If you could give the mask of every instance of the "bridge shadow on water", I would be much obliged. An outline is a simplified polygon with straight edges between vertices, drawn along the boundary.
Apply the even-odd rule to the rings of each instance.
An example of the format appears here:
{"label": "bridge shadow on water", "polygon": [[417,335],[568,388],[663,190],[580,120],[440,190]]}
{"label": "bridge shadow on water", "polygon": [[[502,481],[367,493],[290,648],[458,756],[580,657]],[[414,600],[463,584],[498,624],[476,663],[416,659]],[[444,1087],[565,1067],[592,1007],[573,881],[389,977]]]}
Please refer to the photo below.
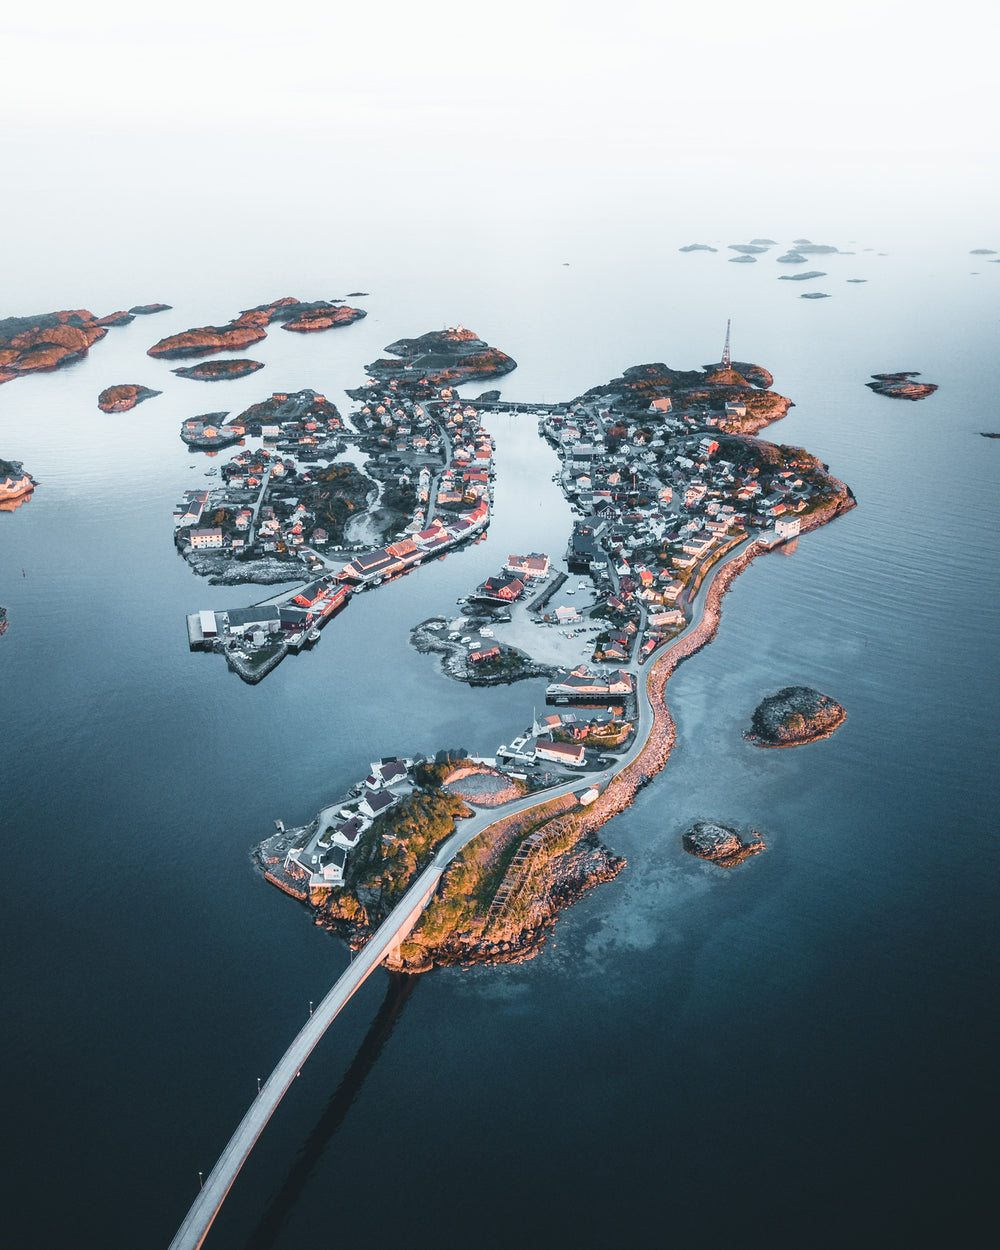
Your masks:
{"label": "bridge shadow on water", "polygon": [[417,982],[418,977],[390,972],[385,997],[355,1056],[320,1117],[301,1148],[295,1161],[247,1242],[247,1250],[270,1250],[286,1220],[297,1204],[315,1166],[340,1128],[393,1031],[396,1023]]}

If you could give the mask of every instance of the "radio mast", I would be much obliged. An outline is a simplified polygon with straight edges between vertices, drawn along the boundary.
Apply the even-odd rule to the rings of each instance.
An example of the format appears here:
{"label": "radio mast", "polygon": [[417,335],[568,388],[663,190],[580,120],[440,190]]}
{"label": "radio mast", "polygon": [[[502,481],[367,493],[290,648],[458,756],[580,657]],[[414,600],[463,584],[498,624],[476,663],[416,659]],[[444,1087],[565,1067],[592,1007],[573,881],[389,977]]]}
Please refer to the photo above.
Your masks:
{"label": "radio mast", "polygon": [[730,341],[730,337],[731,319],[727,319],[727,327],[724,347],[721,364],[722,369],[727,370],[731,368]]}

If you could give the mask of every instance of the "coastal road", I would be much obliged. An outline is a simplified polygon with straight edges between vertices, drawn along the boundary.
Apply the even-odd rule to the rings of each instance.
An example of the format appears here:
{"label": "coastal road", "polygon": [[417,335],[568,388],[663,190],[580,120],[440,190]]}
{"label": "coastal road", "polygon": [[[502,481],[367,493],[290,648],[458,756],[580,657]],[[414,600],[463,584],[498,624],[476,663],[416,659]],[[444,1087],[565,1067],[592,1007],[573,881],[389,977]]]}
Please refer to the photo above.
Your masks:
{"label": "coastal road", "polygon": [[[216,1215],[256,1141],[305,1062],[330,1025],[365,980],[409,932],[433,894],[445,869],[467,844],[495,823],[591,785],[603,789],[607,782],[605,771],[582,772],[559,784],[498,807],[477,811],[473,817],[462,821],[438,849],[428,867],[415,880],[315,1010],[276,1065],[216,1163],[174,1237],[168,1250],[197,1250],[202,1246]],[[615,776],[641,756],[654,726],[654,715],[645,680],[655,661],[651,655],[644,661],[633,661],[630,669],[636,677],[638,718],[633,746],[615,761]],[[656,659],[662,659],[701,624],[708,589],[721,569],[750,544],[748,540],[713,567],[702,586],[701,611]]]}

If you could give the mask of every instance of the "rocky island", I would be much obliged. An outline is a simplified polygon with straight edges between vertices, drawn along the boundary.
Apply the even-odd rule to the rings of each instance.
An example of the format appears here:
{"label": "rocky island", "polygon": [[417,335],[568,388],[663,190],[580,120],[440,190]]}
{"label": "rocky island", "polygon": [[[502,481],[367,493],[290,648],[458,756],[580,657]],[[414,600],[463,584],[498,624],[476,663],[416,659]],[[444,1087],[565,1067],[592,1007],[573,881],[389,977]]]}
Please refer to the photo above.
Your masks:
{"label": "rocky island", "polygon": [[0,458],[0,505],[8,505],[12,507],[25,500],[31,494],[37,483],[23,468],[23,464],[19,461],[10,461]]}
{"label": "rocky island", "polygon": [[736,828],[710,821],[697,821],[682,835],[682,845],[688,853],[707,860],[723,868],[736,867],[749,857],[767,849],[764,840],[758,836],[744,840]]}
{"label": "rocky island", "polygon": [[881,373],[871,375],[874,380],[864,384],[880,395],[914,401],[920,400],[934,393],[938,388],[936,384],[914,382],[909,379],[921,376],[917,370],[891,373]]}
{"label": "rocky island", "polygon": [[400,339],[384,349],[399,359],[380,359],[366,366],[369,376],[379,382],[399,381],[414,373],[426,385],[440,387],[478,379],[502,376],[516,368],[516,362],[497,348],[491,347],[473,332],[460,326],[426,333],[417,338]]}
{"label": "rocky island", "polygon": [[163,392],[137,384],[119,384],[103,389],[98,398],[98,406],[101,411],[107,413],[122,413],[130,410],[143,401],[161,394]]}
{"label": "rocky island", "polygon": [[199,362],[191,366],[176,368],[172,370],[175,375],[194,380],[212,381],[238,379],[249,375],[264,367],[263,362],[250,359],[218,359]]}
{"label": "rocky island", "polygon": [[364,311],[325,301],[304,303],[292,297],[283,298],[245,311],[225,325],[199,327],[165,337],[149,349],[147,354],[157,358],[180,358],[244,349],[266,337],[268,326],[275,321],[289,324],[284,328],[299,329],[325,329],[335,325],[346,325],[365,316]]}
{"label": "rocky island", "polygon": [[92,345],[108,334],[107,327],[89,310],[82,309],[0,319],[0,384],[36,372],[54,370],[86,357]]}
{"label": "rocky island", "polygon": [[[319,920],[361,947],[422,873],[443,864],[436,887],[401,929],[389,965],[414,973],[442,963],[493,962],[527,957],[537,948],[560,907],[624,866],[594,836],[667,763],[676,732],[663,694],[671,672],[713,638],[728,585],[758,556],[854,507],[851,491],[804,449],[762,442],[751,433],[785,414],[791,402],[771,391],[772,376],[764,367],[730,360],[727,338],[723,361],[694,371],[642,364],[564,404],[506,404],[494,396],[462,401],[445,385],[436,390],[422,371],[389,362],[394,375],[353,392],[360,406],[351,416],[371,479],[386,488],[382,463],[398,456],[404,468],[417,440],[429,457],[419,478],[414,520],[386,547],[364,552],[279,602],[224,613],[202,613],[190,643],[221,651],[246,681],[255,681],[322,623],[327,610],[484,530],[491,497],[492,441],[478,423],[483,410],[536,412],[540,434],[558,447],[561,488],[579,515],[564,560],[588,577],[574,586],[542,554],[516,555],[465,598],[462,618],[433,617],[415,629],[418,646],[446,652],[455,677],[478,684],[490,664],[527,663],[528,652],[501,636],[522,607],[557,645],[576,634],[594,664],[558,669],[545,694],[553,708],[504,745],[373,763],[368,777],[302,829],[283,830],[260,845],[256,854],[270,881],[311,907]],[[831,731],[823,695],[818,708],[792,687],[785,746]],[[764,845],[716,825],[712,838],[693,839],[691,849],[730,867]],[[274,503],[269,533],[296,552],[295,520]],[[189,500],[206,511],[226,542],[228,502],[213,497]],[[457,524],[427,523],[431,508],[465,510]],[[553,607],[553,595],[580,593],[588,603]],[[305,505],[300,469],[293,463],[295,503]],[[245,463],[261,481],[267,466]],[[397,345],[412,359],[414,339]]]}
{"label": "rocky island", "polygon": [[832,698],[808,687],[796,686],[784,688],[763,700],[754,712],[750,731],[745,734],[747,741],[762,747],[789,747],[816,741],[830,736],[846,719],[846,710]]}

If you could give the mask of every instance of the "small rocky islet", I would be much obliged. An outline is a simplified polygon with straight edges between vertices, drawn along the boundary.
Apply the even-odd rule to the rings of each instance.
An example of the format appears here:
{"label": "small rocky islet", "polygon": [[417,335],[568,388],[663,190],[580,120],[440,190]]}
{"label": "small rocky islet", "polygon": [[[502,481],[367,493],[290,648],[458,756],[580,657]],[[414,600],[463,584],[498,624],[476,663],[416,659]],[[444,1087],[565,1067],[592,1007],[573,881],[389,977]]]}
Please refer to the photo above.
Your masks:
{"label": "small rocky islet", "polygon": [[167,336],[149,348],[147,354],[155,358],[173,359],[229,351],[243,350],[265,338],[270,324],[276,321],[284,324],[285,329],[316,331],[349,324],[365,316],[364,310],[350,307],[339,301],[320,301],[305,303],[292,297],[283,297],[278,300],[243,311],[226,325],[198,327]]}
{"label": "small rocky islet", "polygon": [[260,361],[245,358],[243,359],[219,359],[204,361],[190,366],[176,368],[172,370],[175,375],[189,379],[204,381],[232,380],[247,376],[263,368],[264,364]]}
{"label": "small rocky islet", "polygon": [[766,849],[766,842],[754,830],[746,840],[736,828],[712,821],[702,820],[694,823],[682,836],[683,849],[693,855],[711,862],[722,868],[732,868],[742,863],[748,858]]}
{"label": "small rocky islet", "polygon": [[864,384],[878,394],[889,397],[915,401],[925,398],[935,392],[938,388],[936,384],[914,382],[910,380],[920,376],[919,371],[904,371],[892,373],[880,373],[871,375],[874,380]]}
{"label": "small rocky islet", "polygon": [[[501,377],[516,368],[516,361],[499,349],[490,346],[473,332],[460,325],[454,328],[428,332],[416,338],[403,338],[387,345],[384,350],[397,359],[381,358],[365,366],[368,376],[380,382],[414,380],[413,375],[433,387],[447,386],[484,378]],[[348,394],[355,399],[361,393],[348,390]]]}
{"label": "small rocky islet", "polygon": [[789,686],[762,700],[753,713],[751,728],[744,735],[747,741],[761,747],[791,747],[827,738],[846,720],[846,710],[833,698],[807,686]]}
{"label": "small rocky islet", "polygon": [[119,384],[105,388],[98,397],[98,407],[102,412],[110,414],[126,412],[147,399],[160,395],[163,392],[137,384]]}

